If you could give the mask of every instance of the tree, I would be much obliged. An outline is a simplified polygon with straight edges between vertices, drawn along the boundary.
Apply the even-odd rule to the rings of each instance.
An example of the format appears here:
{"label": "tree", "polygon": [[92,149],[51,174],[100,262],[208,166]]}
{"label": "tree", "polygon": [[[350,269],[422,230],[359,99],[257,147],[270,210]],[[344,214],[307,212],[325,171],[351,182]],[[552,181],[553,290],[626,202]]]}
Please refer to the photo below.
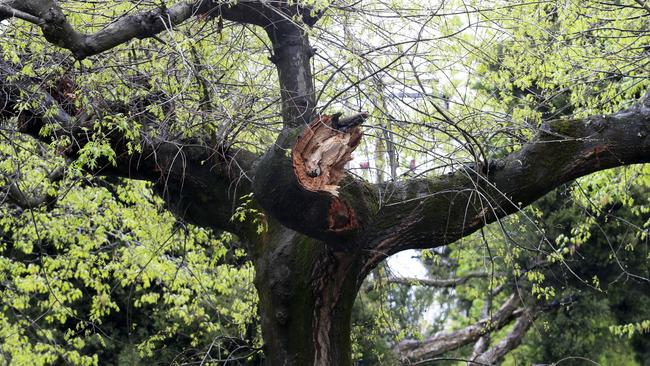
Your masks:
{"label": "tree", "polygon": [[[475,98],[484,108],[466,103],[465,115],[439,106],[433,80],[427,80],[421,61],[430,61],[442,41],[487,20],[480,5],[456,3],[434,9],[424,6],[408,10],[389,6],[385,9],[396,17],[410,12],[406,22],[380,26],[365,45],[355,33],[369,32],[355,23],[361,14],[374,21],[382,18],[382,10],[371,5],[312,2],[255,1],[116,4],[106,11],[94,3],[41,0],[5,1],[0,8],[3,19],[18,18],[4,34],[20,41],[13,44],[5,41],[0,69],[2,117],[20,131],[47,144],[65,158],[66,164],[79,166],[93,175],[150,181],[173,214],[197,226],[236,234],[253,261],[266,360],[273,365],[351,365],[350,318],[357,291],[370,271],[390,255],[407,249],[435,248],[452,243],[528,205],[561,184],[596,171],[650,161],[648,133],[650,97],[642,97],[648,81],[642,67],[620,72],[622,64],[645,59],[645,48],[610,40],[631,33],[640,44],[647,40],[646,5],[611,5],[626,16],[613,20],[602,15],[612,9],[594,7],[594,16],[578,17],[576,36],[560,33],[572,47],[588,38],[596,41],[595,50],[584,46],[585,53],[612,54],[615,62],[602,75],[620,80],[613,89],[604,88],[598,76],[571,74],[585,83],[548,76],[546,90],[573,83],[570,96],[581,109],[570,119],[534,119],[536,111],[519,107],[505,112],[509,120],[524,119],[522,124],[491,125],[498,103]],[[366,143],[358,124],[375,118],[385,141],[392,179],[381,183],[368,182],[343,171],[357,145],[381,147],[370,137]],[[399,180],[396,149],[399,141],[412,151],[425,151],[438,144],[431,155],[440,161],[423,166],[433,173],[416,175],[415,165]],[[500,76],[483,80],[529,88],[526,77],[509,80],[504,74],[520,75],[534,72],[540,63],[518,62],[506,51]],[[541,20],[580,13],[578,6],[565,9],[526,4],[495,3],[491,13],[534,10]],[[29,197],[9,183],[7,191],[20,207],[34,208],[55,204],[49,195]],[[524,29],[520,38],[535,45],[540,54],[559,45]],[[337,47],[349,48],[349,60],[337,60],[331,49],[314,49],[309,38]],[[341,119],[321,113],[333,104],[351,111],[358,100],[364,103]],[[412,109],[398,117],[390,100],[398,98]],[[461,37],[444,52],[474,44]],[[385,30],[396,33],[381,46],[367,47],[386,38]],[[271,52],[268,61],[255,52],[265,46]],[[347,80],[345,87],[330,87],[330,80]],[[238,207],[246,211],[241,220],[231,220]],[[442,96],[447,104],[465,102],[463,95],[455,100]],[[465,22],[454,16],[457,10],[471,17]],[[514,14],[500,25],[508,28],[516,18]],[[401,141],[395,135],[397,122],[401,122]],[[273,113],[279,95],[280,117]],[[607,93],[613,92],[628,97],[618,100]],[[332,101],[319,105],[320,97],[330,97]],[[265,67],[273,64],[277,78]],[[224,49],[214,47],[224,37]],[[210,61],[221,56],[221,64]]]}
{"label": "tree", "polygon": [[[457,329],[433,332],[420,339],[406,339],[399,342],[397,349],[403,358],[415,363],[427,364],[427,360],[451,358],[471,359],[480,364],[493,364],[515,350],[514,355],[507,364],[528,363],[551,363],[567,359],[573,362],[634,364],[635,357],[641,365],[646,359],[643,344],[646,331],[639,324],[647,317],[646,306],[648,287],[647,243],[644,230],[637,229],[647,225],[647,207],[645,203],[648,176],[636,176],[636,188],[614,188],[621,176],[609,172],[606,179],[593,178],[571,187],[563,187],[547,195],[532,206],[528,214],[545,219],[534,222],[544,234],[529,227],[527,221],[511,220],[503,224],[518,246],[499,243],[499,235],[486,234],[483,239],[489,242],[490,264],[486,272],[482,252],[485,248],[479,245],[470,245],[437,253],[447,259],[435,268],[449,267],[448,272],[436,275],[445,279],[416,279],[389,277],[386,282],[400,285],[412,285],[432,289],[455,289],[442,296],[454,305],[448,315]],[[528,249],[542,238],[555,242],[561,248],[548,261],[541,251]],[[526,304],[522,309],[512,305],[513,294]],[[579,203],[585,199],[599,202],[586,206]],[[619,337],[623,329],[630,329],[629,337]],[[515,229],[523,223],[526,229]],[[452,257],[458,260],[449,264]],[[517,348],[524,343],[524,349]]]}

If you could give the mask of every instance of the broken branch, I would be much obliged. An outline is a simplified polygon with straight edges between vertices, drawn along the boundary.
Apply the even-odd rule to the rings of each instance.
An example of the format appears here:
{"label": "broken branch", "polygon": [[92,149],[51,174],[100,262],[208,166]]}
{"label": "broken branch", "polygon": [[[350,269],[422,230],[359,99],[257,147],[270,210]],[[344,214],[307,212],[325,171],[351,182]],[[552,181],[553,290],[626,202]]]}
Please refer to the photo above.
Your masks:
{"label": "broken branch", "polygon": [[367,116],[366,112],[355,116],[339,120],[338,116],[320,116],[305,129],[295,144],[292,150],[292,156],[294,172],[301,186],[311,192],[326,192],[338,198],[338,184],[344,176],[344,165],[352,159],[351,155],[360,142],[362,134],[359,126]]}

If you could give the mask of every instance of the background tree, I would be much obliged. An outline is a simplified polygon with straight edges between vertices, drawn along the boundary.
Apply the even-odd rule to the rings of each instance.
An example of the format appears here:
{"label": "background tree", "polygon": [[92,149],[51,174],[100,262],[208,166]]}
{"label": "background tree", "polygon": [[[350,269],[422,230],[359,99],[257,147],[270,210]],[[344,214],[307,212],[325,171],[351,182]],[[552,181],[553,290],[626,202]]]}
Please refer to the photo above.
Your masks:
{"label": "background tree", "polygon": [[[435,266],[436,271],[447,268],[447,273],[436,273],[437,279],[418,279],[389,276],[383,280],[405,289],[411,286],[433,289],[442,298],[438,301],[452,304],[449,309],[437,311],[446,315],[434,323],[433,331],[427,329],[424,337],[402,340],[398,337],[388,337],[388,343],[396,346],[402,357],[418,364],[444,364],[445,359],[476,359],[478,364],[506,360],[504,364],[570,362],[574,364],[616,364],[642,365],[646,362],[644,342],[647,338],[647,329],[640,325],[648,316],[645,305],[648,299],[648,249],[643,228],[648,219],[646,203],[647,194],[623,188],[617,191],[612,185],[617,184],[614,172],[608,172],[608,181],[591,179],[592,183],[586,186],[566,187],[547,195],[533,206],[529,213],[543,219],[538,221],[543,237],[522,220],[511,220],[503,223],[517,245],[499,242],[500,235],[494,237],[487,231],[484,237],[477,236],[476,241],[486,239],[485,246],[472,244],[448,250],[444,255],[446,259]],[[531,322],[529,327],[517,327],[517,322],[525,313],[516,307],[504,308],[501,304],[513,293],[527,301]],[[541,250],[526,250],[542,239],[557,242],[563,260],[540,261],[544,256]],[[587,207],[581,205],[582,198],[595,199],[593,190],[603,192],[603,185],[611,187],[606,193],[610,198]],[[397,309],[408,308],[408,300],[393,306]],[[637,177],[637,187],[647,187],[647,177],[639,182]],[[484,319],[492,319],[493,323],[487,326]],[[632,332],[621,337],[625,329]],[[486,249],[494,254],[485,256]],[[439,330],[441,326],[452,329]]]}
{"label": "background tree", "polygon": [[[122,178],[148,181],[165,206],[184,222],[234,235],[250,261],[239,260],[235,249],[226,265],[253,263],[265,355],[268,364],[351,364],[350,319],[356,294],[366,276],[388,256],[406,249],[443,247],[521,209],[561,184],[599,170],[648,161],[650,146],[648,139],[649,98],[643,96],[647,88],[647,6],[638,2],[605,4],[478,2],[407,3],[269,2],[112,2],[107,5],[81,1],[10,0],[0,3],[1,17],[12,20],[4,27],[0,71],[4,143],[13,146],[5,155],[16,156],[21,149],[46,158],[49,164],[26,177],[16,162],[3,166],[3,190],[17,208],[17,222],[6,226],[7,261],[51,277],[46,258],[59,244],[64,255],[75,247],[62,234],[50,243],[40,239],[53,228],[36,214],[47,216],[64,206],[63,197],[85,195],[83,181],[115,190]],[[367,169],[389,169],[372,183],[341,170],[356,147],[362,152],[379,154],[368,161]],[[130,308],[111,300],[103,283],[88,316],[104,317]],[[97,359],[72,356],[48,332],[38,335],[52,344],[52,354],[43,362],[94,363]],[[57,318],[5,315],[7,324],[21,331],[42,322],[51,326]],[[322,112],[335,109],[357,116],[344,122],[364,122],[365,136],[358,127],[340,127]],[[570,100],[571,118],[553,119],[555,97]],[[36,242],[39,260],[29,268],[13,248],[27,254]],[[139,340],[139,357],[147,355],[147,345],[176,333],[167,330],[150,340]],[[536,305],[513,298],[512,306],[530,313]],[[28,221],[34,233],[21,241],[19,227]],[[166,265],[195,272],[177,258]],[[155,250],[135,258],[150,261],[163,252]],[[80,215],[93,226],[96,208]],[[500,94],[472,91],[475,82]],[[540,286],[534,291],[549,300],[554,295]],[[557,249],[546,241],[548,257],[557,258]],[[121,212],[110,213],[106,225],[114,225]],[[233,324],[247,324],[240,313],[233,313]],[[4,306],[19,315],[22,302]],[[185,301],[195,301],[196,288],[184,294]],[[227,291],[238,291],[231,301],[243,301],[235,283]],[[198,257],[209,257],[204,239]],[[87,355],[94,352],[83,344],[75,345]],[[70,208],[54,217],[72,217]],[[100,274],[105,265],[92,258]],[[212,276],[219,267],[203,268]],[[235,355],[239,345],[225,347]],[[138,284],[137,276],[122,287]],[[13,283],[21,275],[11,270]],[[122,235],[130,230],[117,225]],[[179,242],[188,236],[171,236]]]}

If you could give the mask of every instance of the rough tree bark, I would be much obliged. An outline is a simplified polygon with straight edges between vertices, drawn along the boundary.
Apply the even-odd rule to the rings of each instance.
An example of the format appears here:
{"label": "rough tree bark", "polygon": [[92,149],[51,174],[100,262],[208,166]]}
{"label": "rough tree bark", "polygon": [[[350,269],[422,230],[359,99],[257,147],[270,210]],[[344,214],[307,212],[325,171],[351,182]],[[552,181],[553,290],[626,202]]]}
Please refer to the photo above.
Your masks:
{"label": "rough tree bark", "polygon": [[[115,166],[106,164],[95,173],[153,181],[175,214],[194,224],[236,233],[246,242],[257,272],[255,284],[259,293],[265,353],[270,365],[351,365],[350,340],[350,312],[358,289],[366,275],[380,262],[390,255],[410,248],[430,248],[448,244],[532,202],[560,184],[592,172],[617,166],[650,161],[650,98],[645,98],[632,108],[607,116],[598,116],[577,120],[559,120],[548,123],[537,136],[519,151],[484,166],[466,166],[453,173],[438,177],[374,185],[344,174],[335,195],[331,190],[309,189],[298,179],[292,159],[285,153],[293,148],[305,129],[314,121],[315,96],[309,60],[315,54],[303,29],[314,24],[320,16],[309,9],[283,2],[240,1],[229,6],[210,1],[181,2],[169,8],[125,16],[95,34],[84,34],[72,28],[56,1],[50,0],[3,1],[0,18],[15,17],[38,24],[47,40],[68,50],[79,59],[97,54],[135,38],[146,38],[173,27],[194,16],[219,16],[223,19],[263,27],[273,45],[271,60],[277,67],[284,127],[275,144],[261,157],[242,151],[225,149],[216,154],[204,145],[156,140],[144,146],[142,152],[129,155],[121,135],[110,136],[117,157]],[[11,65],[3,64],[0,70],[2,118],[17,117],[22,131],[43,139],[39,132],[44,125],[53,123],[60,126],[54,135],[67,134],[81,147],[87,138],[82,128],[93,124],[98,116],[85,116],[74,122],[52,96],[27,79],[16,80]],[[229,219],[239,197],[252,192],[266,216],[268,231],[259,235],[247,224],[235,224]],[[21,90],[42,102],[39,107],[26,111],[16,110]],[[350,131],[338,131],[329,137],[344,138],[344,146],[353,147],[342,135]],[[328,167],[321,165],[318,171],[309,170],[309,176],[321,176]],[[44,113],[50,107],[58,108],[58,115]],[[380,191],[393,193],[380,201]],[[76,149],[64,152],[74,159]],[[201,163],[212,158],[213,167]],[[108,106],[103,114],[112,113]]]}

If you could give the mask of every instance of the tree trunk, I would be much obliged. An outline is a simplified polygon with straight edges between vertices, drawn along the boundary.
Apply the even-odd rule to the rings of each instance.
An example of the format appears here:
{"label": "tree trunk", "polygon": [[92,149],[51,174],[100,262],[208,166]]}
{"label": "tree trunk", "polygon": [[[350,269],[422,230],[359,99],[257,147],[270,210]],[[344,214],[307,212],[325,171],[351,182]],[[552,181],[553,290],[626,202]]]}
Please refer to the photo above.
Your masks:
{"label": "tree trunk", "polygon": [[275,222],[269,222],[268,230],[254,244],[254,260],[256,271],[255,285],[258,291],[265,354],[269,365],[344,365],[351,365],[351,312],[358,288],[359,257],[342,252],[334,252],[323,243],[298,233]]}

